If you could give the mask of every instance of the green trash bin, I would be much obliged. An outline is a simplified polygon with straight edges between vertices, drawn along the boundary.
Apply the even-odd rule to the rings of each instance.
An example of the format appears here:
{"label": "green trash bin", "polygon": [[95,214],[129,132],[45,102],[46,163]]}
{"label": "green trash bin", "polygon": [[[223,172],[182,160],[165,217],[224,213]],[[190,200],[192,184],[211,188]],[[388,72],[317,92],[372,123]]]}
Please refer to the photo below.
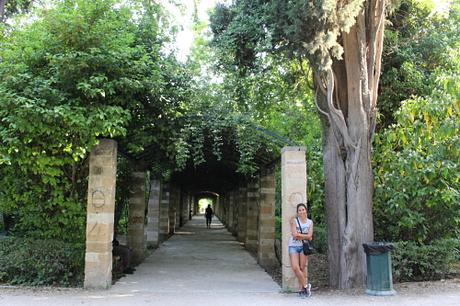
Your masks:
{"label": "green trash bin", "polygon": [[395,295],[396,293],[393,288],[391,262],[391,249],[393,249],[393,245],[381,242],[372,242],[363,244],[364,250],[366,254],[367,271],[366,294],[377,296],[382,296]]}

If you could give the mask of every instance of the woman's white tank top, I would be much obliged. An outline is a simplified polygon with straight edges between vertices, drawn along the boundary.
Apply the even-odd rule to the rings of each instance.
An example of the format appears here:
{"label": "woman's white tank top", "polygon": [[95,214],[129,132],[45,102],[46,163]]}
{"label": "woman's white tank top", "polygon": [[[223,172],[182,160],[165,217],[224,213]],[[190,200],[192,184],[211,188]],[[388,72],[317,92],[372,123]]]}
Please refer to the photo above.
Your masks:
{"label": "woman's white tank top", "polygon": [[[296,223],[296,228],[298,232],[300,232],[299,225],[300,222],[300,224],[302,229],[302,233],[306,234],[308,231],[313,222],[309,219],[307,218],[306,222],[304,223],[299,219],[297,217],[297,220],[295,219],[294,220]],[[294,240],[292,236],[292,234],[289,238],[289,241],[288,246],[302,246],[302,240]],[[298,219],[299,220],[299,224],[297,221]]]}

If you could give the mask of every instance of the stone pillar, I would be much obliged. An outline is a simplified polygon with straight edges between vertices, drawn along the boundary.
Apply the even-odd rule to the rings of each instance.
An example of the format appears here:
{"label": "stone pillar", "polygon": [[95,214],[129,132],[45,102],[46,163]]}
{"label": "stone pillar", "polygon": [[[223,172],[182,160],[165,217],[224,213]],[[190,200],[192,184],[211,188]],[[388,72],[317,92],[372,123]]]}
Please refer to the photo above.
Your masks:
{"label": "stone pillar", "polygon": [[245,242],[246,238],[247,214],[247,188],[245,187],[240,187],[238,193],[238,200],[239,204],[238,209],[238,233],[237,237],[238,241],[243,242]]}
{"label": "stone pillar", "polygon": [[246,237],[245,246],[248,251],[255,253],[257,252],[258,232],[258,215],[259,207],[258,209],[259,193],[259,183],[257,178],[248,183],[247,194],[247,204],[246,233]]}
{"label": "stone pillar", "polygon": [[227,217],[227,193],[222,193],[224,194],[221,194],[219,202],[220,210],[219,208],[219,213],[220,223],[221,221],[224,226],[227,226],[227,221],[226,223]]}
{"label": "stone pillar", "polygon": [[173,186],[171,184],[170,189],[170,196],[169,215],[169,235],[173,235],[175,233],[176,225],[176,207],[177,195],[176,191],[177,189]]}
{"label": "stone pillar", "polygon": [[229,192],[228,203],[228,212],[229,210],[228,219],[228,229],[230,233],[233,233],[234,231],[234,192],[233,190]]}
{"label": "stone pillar", "polygon": [[147,248],[154,248],[158,247],[159,241],[159,236],[160,228],[159,224],[160,216],[160,194],[161,188],[159,180],[153,179],[151,182],[149,200],[148,204],[147,229]]}
{"label": "stone pillar", "polygon": [[189,219],[190,201],[190,196],[188,192],[184,192],[186,193],[183,193],[182,202],[182,208],[181,210],[182,214],[182,226],[186,224]]}
{"label": "stone pillar", "polygon": [[159,229],[159,238],[160,242],[162,242],[166,240],[169,235],[169,218],[170,200],[170,196],[169,185],[167,184],[161,184],[161,194],[160,192],[161,199],[160,206]]}
{"label": "stone pillar", "polygon": [[270,171],[266,170],[261,172],[260,185],[260,200],[258,237],[258,263],[263,267],[268,268],[273,267],[278,264],[277,261],[274,245],[275,241],[275,180],[273,170]]}
{"label": "stone pillar", "polygon": [[216,213],[215,213],[218,218],[221,219],[222,209],[222,204],[220,195],[218,196],[216,196],[215,201],[216,201],[215,203],[216,209]]}
{"label": "stone pillar", "polygon": [[233,228],[232,233],[236,238],[238,235],[238,230],[239,226],[238,222],[239,218],[239,197],[240,199],[239,193],[239,189],[235,189],[233,193],[234,194],[233,199],[233,205],[232,203],[233,209]]}
{"label": "stone pillar", "polygon": [[192,218],[195,213],[195,196],[191,194],[190,193],[189,200],[189,221]]}
{"label": "stone pillar", "polygon": [[175,188],[174,191],[174,200],[175,212],[176,220],[175,227],[175,231],[181,227],[182,226],[181,217],[181,206],[182,208],[181,201],[181,191],[179,188]]}
{"label": "stone pillar", "polygon": [[282,201],[282,286],[284,290],[296,290],[298,286],[296,278],[291,268],[288,250],[288,240],[290,236],[290,221],[296,214],[296,207],[298,203],[306,203],[306,197],[307,180],[306,173],[306,158],[305,153],[306,149],[303,147],[284,147],[281,151],[281,179]]}
{"label": "stone pillar", "polygon": [[199,198],[195,195],[194,194],[193,201],[193,214],[194,216],[198,214],[198,204]]}
{"label": "stone pillar", "polygon": [[146,176],[144,172],[137,171],[132,173],[131,184],[132,184],[129,201],[129,205],[127,239],[128,245],[132,250],[132,262],[135,266],[143,261],[145,254],[144,226],[145,216],[145,194],[145,180]]}
{"label": "stone pillar", "polygon": [[114,215],[117,165],[117,144],[114,140],[106,139],[101,139],[98,144],[91,151],[89,159],[89,170],[86,235],[85,272],[84,287],[88,289],[106,289],[111,286],[112,278],[112,243],[114,231]]}

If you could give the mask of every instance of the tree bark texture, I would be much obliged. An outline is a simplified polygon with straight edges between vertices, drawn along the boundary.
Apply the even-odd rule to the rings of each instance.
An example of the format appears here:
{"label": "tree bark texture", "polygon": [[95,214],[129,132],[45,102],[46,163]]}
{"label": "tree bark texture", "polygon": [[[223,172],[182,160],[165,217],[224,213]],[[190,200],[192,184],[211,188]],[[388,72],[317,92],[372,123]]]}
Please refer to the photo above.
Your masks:
{"label": "tree bark texture", "polygon": [[5,8],[7,0],[0,0],[0,22],[4,22],[5,18]]}
{"label": "tree bark texture", "polygon": [[315,83],[317,90],[317,104],[322,117],[326,204],[328,228],[328,251],[330,282],[331,287],[342,289],[357,287],[362,287],[366,279],[366,261],[362,244],[373,240],[372,200],[373,188],[373,175],[371,165],[371,149],[375,123],[377,95],[383,37],[383,25],[385,1],[381,0],[365,1],[364,8],[358,16],[355,25],[346,33],[342,33],[341,42],[344,49],[344,58],[340,61],[336,60],[329,72],[316,72]]}

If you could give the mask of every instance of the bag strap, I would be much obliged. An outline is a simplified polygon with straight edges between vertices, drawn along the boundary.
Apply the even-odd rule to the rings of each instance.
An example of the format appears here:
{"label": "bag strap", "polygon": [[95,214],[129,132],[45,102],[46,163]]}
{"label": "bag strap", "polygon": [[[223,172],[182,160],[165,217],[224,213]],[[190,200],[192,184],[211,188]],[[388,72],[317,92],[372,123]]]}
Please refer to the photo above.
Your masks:
{"label": "bag strap", "polygon": [[300,232],[303,234],[301,226],[299,219],[299,218],[296,217],[297,222],[299,226]]}
{"label": "bag strap", "polygon": [[[296,217],[297,223],[298,223],[301,234],[303,234],[303,233],[300,222],[298,217]],[[300,240],[303,242],[304,242],[304,240]]]}

